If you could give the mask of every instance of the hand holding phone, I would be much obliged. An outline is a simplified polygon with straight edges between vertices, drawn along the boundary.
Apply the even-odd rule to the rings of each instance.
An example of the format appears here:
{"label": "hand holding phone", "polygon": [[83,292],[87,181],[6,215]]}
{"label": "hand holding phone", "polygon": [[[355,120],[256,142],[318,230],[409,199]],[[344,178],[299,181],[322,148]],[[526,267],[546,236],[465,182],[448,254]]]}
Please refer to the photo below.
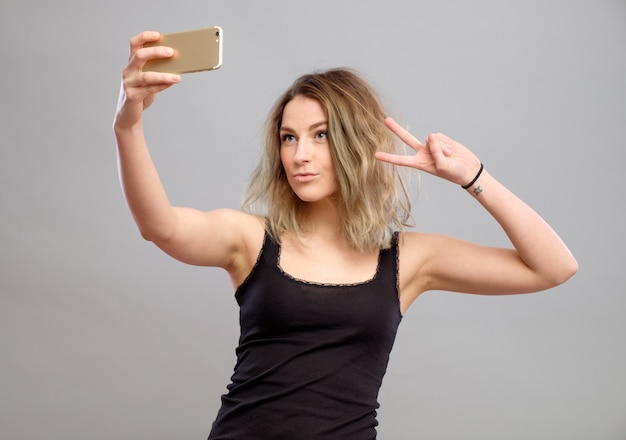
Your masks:
{"label": "hand holding phone", "polygon": [[156,42],[145,43],[144,47],[162,46],[171,47],[174,51],[173,57],[164,59],[154,59],[147,62],[142,70],[149,71],[180,74],[218,69],[222,63],[222,49],[223,33],[221,27],[216,26],[194,30],[164,34]]}

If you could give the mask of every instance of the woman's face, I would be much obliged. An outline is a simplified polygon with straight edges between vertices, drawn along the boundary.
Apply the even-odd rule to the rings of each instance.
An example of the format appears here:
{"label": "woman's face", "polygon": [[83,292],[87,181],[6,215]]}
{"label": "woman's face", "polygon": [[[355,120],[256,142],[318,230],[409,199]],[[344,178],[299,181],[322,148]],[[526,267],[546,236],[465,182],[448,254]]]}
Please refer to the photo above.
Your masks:
{"label": "woman's face", "polygon": [[316,202],[329,199],[338,192],[339,187],[330,151],[330,145],[327,132],[328,128],[328,118],[322,106],[317,100],[301,96],[297,96],[284,106],[280,132],[280,153],[281,161],[289,183],[295,194],[304,202]]}

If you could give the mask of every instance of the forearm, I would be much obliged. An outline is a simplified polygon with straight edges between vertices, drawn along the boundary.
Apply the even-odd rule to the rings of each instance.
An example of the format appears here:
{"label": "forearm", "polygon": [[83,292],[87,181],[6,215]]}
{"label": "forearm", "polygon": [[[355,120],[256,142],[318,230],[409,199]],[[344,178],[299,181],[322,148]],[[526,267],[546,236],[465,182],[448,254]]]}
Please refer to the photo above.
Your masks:
{"label": "forearm", "polygon": [[130,127],[121,127],[119,123],[114,125],[114,129],[118,151],[118,164],[121,183],[127,203],[135,221],[143,237],[149,240],[154,240],[158,238],[167,237],[175,227],[177,221],[175,212],[170,203],[148,149],[141,122]]}
{"label": "forearm", "polygon": [[577,271],[577,262],[561,239],[542,217],[484,170],[476,182],[467,191],[480,202],[502,227],[524,263],[535,273],[551,284],[557,285],[565,281]]}

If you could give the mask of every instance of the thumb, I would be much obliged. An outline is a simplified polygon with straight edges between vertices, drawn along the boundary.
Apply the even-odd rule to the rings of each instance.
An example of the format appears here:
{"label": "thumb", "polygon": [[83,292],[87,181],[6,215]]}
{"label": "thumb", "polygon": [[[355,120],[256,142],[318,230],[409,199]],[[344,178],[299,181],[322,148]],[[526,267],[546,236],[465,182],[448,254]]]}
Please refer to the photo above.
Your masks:
{"label": "thumb", "polygon": [[435,163],[441,164],[443,160],[451,156],[452,154],[452,150],[446,136],[440,133],[432,133],[427,136],[426,143]]}

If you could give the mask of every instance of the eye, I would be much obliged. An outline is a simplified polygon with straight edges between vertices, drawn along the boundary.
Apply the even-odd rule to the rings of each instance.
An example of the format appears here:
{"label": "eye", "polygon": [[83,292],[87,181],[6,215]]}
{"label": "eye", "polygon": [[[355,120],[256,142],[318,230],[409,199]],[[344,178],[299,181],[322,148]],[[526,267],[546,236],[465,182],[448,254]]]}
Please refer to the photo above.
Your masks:
{"label": "eye", "polygon": [[317,139],[321,139],[323,140],[327,139],[328,135],[326,131],[320,131],[316,133],[316,137]]}
{"label": "eye", "polygon": [[295,136],[291,134],[283,134],[281,137],[281,141],[284,142],[288,143],[296,141],[295,140]]}

